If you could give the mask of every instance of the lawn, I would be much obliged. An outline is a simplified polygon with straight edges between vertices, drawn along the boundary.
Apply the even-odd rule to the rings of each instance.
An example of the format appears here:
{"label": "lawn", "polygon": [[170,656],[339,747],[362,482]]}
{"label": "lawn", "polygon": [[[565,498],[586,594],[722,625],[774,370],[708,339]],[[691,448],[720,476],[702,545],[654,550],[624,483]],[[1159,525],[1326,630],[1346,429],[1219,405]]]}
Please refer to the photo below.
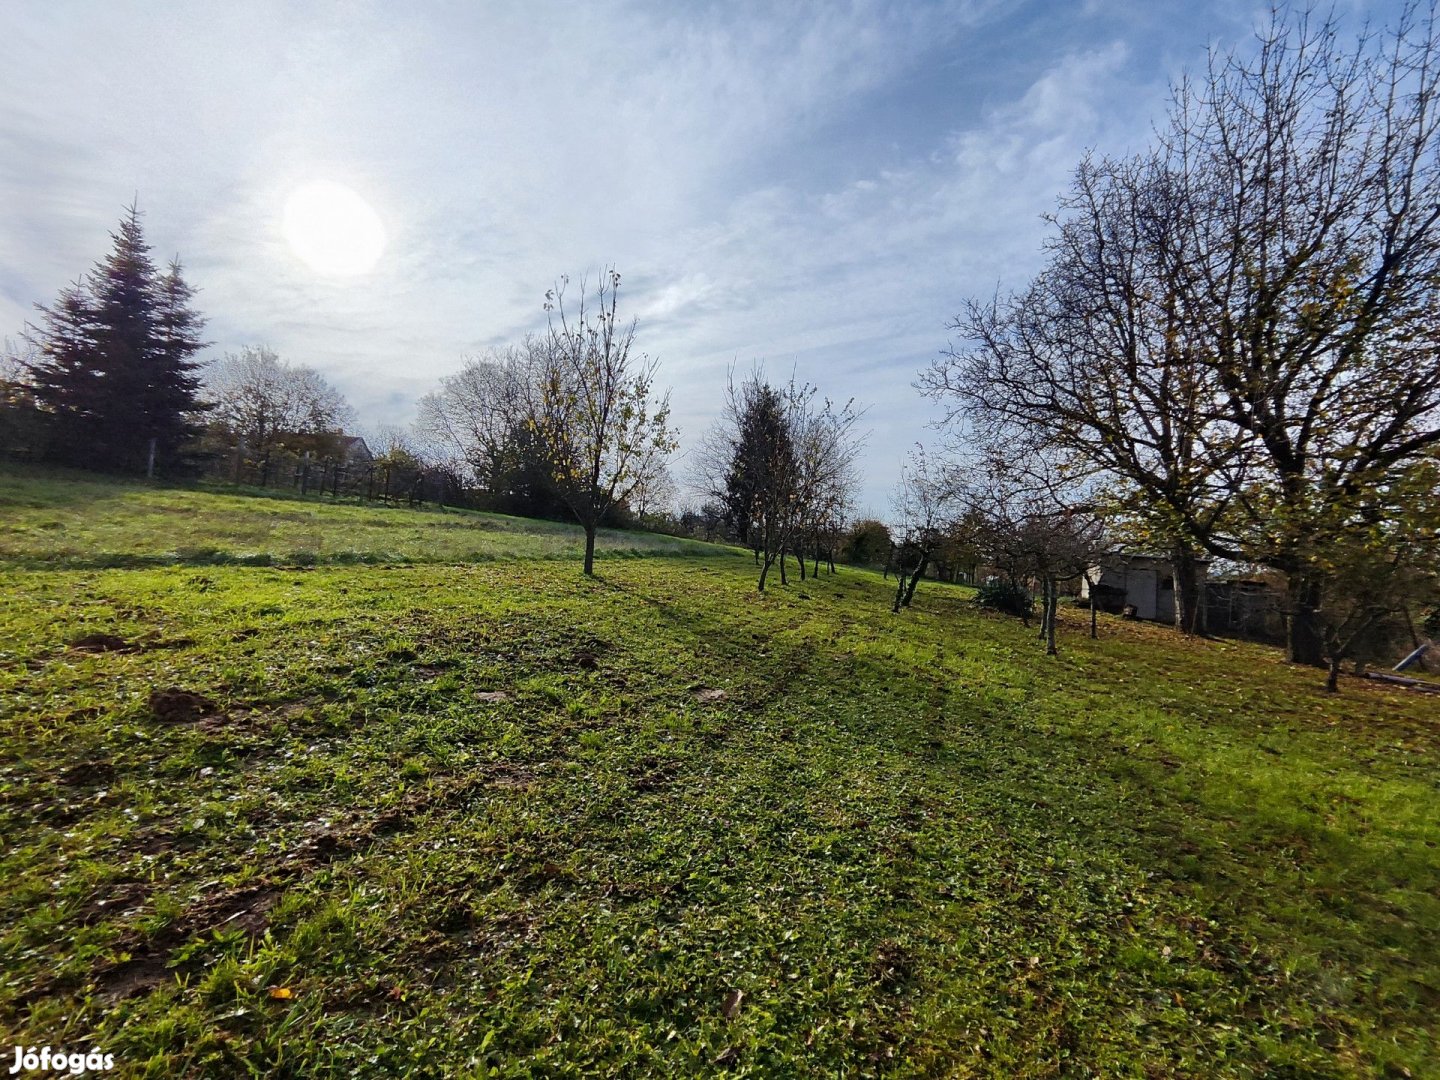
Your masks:
{"label": "lawn", "polygon": [[1020,623],[976,611],[966,590],[922,583],[913,609],[895,617],[880,576],[852,569],[756,595],[748,557],[730,550],[618,533],[606,538],[594,581],[578,574],[579,536],[564,527],[477,515],[371,508],[29,476],[0,481],[0,836],[0,1042],[112,1052],[120,1076],[1314,1076],[1439,1076],[1440,948],[1440,702],[1353,679],[1327,698],[1320,673],[1288,669],[1271,650],[1102,619],[1099,642],[1083,637],[1081,612],[1062,612],[1061,657],[1048,658]]}
{"label": "lawn", "polygon": [[[414,510],[351,502],[341,503],[276,491],[161,487],[115,482],[76,472],[25,470],[0,474],[0,566],[35,568],[127,568],[170,565],[342,565],[398,563],[477,563],[499,558],[574,559],[583,551],[583,535],[567,526],[551,522],[453,509]],[[601,530],[596,550],[612,556],[709,554],[711,546],[663,535]]]}

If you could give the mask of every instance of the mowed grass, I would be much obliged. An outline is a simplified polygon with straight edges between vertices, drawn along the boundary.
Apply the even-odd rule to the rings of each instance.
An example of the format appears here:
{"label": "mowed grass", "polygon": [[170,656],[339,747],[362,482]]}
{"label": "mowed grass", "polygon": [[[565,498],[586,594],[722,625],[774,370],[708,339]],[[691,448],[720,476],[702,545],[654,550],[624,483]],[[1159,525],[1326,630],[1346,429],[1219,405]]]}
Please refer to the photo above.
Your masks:
{"label": "mowed grass", "polygon": [[[0,474],[0,565],[34,568],[125,568],[172,565],[329,565],[480,562],[498,558],[571,559],[583,552],[583,534],[560,523],[454,509],[389,507],[317,497],[302,498],[285,490],[178,488],[119,482],[70,471],[22,469]],[[596,549],[613,557],[658,554],[706,554],[710,546],[658,534],[601,530]]]}
{"label": "mowed grass", "polygon": [[[567,560],[521,558],[429,565],[0,570],[0,836],[0,1043],[104,1049],[124,1076],[1440,1076],[1440,870],[1436,702],[1351,680],[1337,699],[1262,647],[1177,639],[1163,629],[1104,620],[1098,643],[1083,638],[1081,612],[1062,612],[1062,656],[1048,659],[1020,623],[976,612],[966,590],[922,584],[911,612],[891,615],[887,582],[851,569],[756,596],[748,558],[713,547],[700,557],[603,558],[593,581]],[[357,519],[404,512],[313,507],[322,542],[352,545]],[[159,719],[147,699],[171,687],[205,695],[215,706],[202,717]],[[269,509],[265,500],[154,491],[205,507]],[[77,514],[76,535],[100,535],[109,511],[99,499]],[[83,653],[66,644],[97,632],[122,638],[126,651]]]}

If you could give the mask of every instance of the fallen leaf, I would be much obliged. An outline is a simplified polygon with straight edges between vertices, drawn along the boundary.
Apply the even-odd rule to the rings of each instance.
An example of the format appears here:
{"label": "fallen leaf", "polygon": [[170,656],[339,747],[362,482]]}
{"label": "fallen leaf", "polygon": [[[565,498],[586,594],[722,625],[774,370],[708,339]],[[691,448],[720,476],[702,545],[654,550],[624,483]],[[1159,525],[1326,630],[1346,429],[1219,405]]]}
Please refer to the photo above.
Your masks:
{"label": "fallen leaf", "polygon": [[287,987],[277,987],[271,986],[268,991],[269,995],[272,999],[292,999],[294,995],[293,991]]}

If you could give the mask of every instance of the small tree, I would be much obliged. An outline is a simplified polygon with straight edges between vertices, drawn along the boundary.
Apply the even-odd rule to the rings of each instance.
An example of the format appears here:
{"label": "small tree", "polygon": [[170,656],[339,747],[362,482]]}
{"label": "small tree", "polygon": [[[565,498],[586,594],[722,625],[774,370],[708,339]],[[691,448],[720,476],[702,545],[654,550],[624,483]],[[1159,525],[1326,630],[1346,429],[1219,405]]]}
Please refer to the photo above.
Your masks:
{"label": "small tree", "polygon": [[928,455],[924,447],[917,444],[904,468],[894,505],[904,528],[899,548],[910,556],[897,561],[897,589],[892,607],[894,612],[911,605],[919,580],[924,576],[934,553],[954,525],[954,515],[959,507],[959,492],[944,463]]}
{"label": "small tree", "polygon": [[638,485],[653,476],[658,462],[678,447],[674,430],[670,427],[668,392],[657,396],[653,390],[657,363],[644,356],[632,357],[636,323],[625,326],[616,322],[620,275],[611,267],[602,275],[592,303],[582,280],[578,308],[572,318],[564,306],[565,277],[546,296],[549,327],[537,397],[529,420],[556,488],[585,532],[584,574],[593,575],[595,538],[600,523],[612,507],[629,499]]}
{"label": "small tree", "polygon": [[965,478],[959,498],[966,510],[963,520],[972,533],[969,539],[989,563],[1004,570],[1013,586],[1032,581],[1040,587],[1041,623],[1039,634],[1049,655],[1057,655],[1056,622],[1060,584],[1082,577],[1103,545],[1104,523],[1080,485],[1039,458],[1022,467],[1008,463],[993,449]]}
{"label": "small tree", "polygon": [[1307,561],[1323,572],[1330,583],[1317,615],[1328,674],[1326,689],[1336,693],[1340,666],[1346,659],[1364,662],[1388,657],[1402,640],[1408,648],[1412,640],[1403,633],[1413,630],[1412,612],[1421,613],[1440,602],[1440,565],[1436,561],[1440,524],[1440,456],[1434,456],[1392,476],[1386,484],[1390,512],[1382,514],[1371,511],[1368,499],[1364,513],[1351,515],[1347,529],[1337,525],[1328,530],[1333,537],[1321,551],[1307,553]]}

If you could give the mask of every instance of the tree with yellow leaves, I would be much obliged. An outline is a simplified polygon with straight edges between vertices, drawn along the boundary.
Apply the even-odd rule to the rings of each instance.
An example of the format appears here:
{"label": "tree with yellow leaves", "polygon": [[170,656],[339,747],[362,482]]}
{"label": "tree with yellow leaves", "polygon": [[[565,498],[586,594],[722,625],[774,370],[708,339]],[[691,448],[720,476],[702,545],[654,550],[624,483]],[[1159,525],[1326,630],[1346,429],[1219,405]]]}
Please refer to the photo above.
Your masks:
{"label": "tree with yellow leaves", "polygon": [[669,394],[654,390],[658,363],[643,354],[632,356],[636,323],[619,324],[616,309],[621,276],[612,266],[603,273],[592,298],[582,280],[578,306],[572,315],[565,307],[566,277],[545,295],[549,323],[541,359],[537,391],[527,420],[557,490],[585,532],[584,574],[593,575],[596,531],[607,513],[656,476],[678,444],[670,421]]}

